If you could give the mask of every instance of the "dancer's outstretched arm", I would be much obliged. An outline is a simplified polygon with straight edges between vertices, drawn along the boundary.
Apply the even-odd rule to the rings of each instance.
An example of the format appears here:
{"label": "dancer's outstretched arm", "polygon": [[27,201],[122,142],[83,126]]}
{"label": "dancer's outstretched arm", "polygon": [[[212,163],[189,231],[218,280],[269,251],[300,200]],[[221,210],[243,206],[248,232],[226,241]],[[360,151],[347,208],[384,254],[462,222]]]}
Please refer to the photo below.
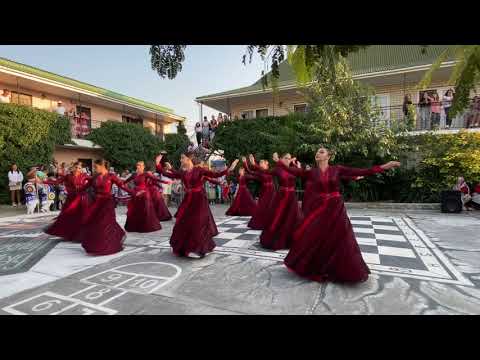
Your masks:
{"label": "dancer's outstretched arm", "polygon": [[342,177],[368,176],[374,175],[374,174],[383,172],[390,169],[398,167],[401,165],[399,161],[391,161],[387,163],[379,166],[374,166],[371,168],[356,168],[348,167],[341,165],[336,165],[339,170],[339,176]]}
{"label": "dancer's outstretched arm", "polygon": [[136,191],[129,188],[126,184],[127,181],[123,181],[119,179],[116,175],[111,175],[111,181],[121,189],[130,194],[131,195],[136,195],[137,193]]}
{"label": "dancer's outstretched arm", "polygon": [[171,164],[167,163],[170,167],[169,169],[164,169],[161,163],[162,155],[158,155],[155,160],[156,164],[156,168],[157,172],[161,174],[170,178],[181,179],[182,179],[182,172],[173,169],[170,165]]}
{"label": "dancer's outstretched arm", "polygon": [[56,185],[63,184],[65,180],[65,176],[64,175],[60,175],[55,179],[46,179],[42,181],[43,184],[54,185]]}
{"label": "dancer's outstretched arm", "polygon": [[286,166],[283,162],[279,161],[277,161],[276,165],[281,168],[298,177],[304,178],[308,178],[310,176],[311,170],[306,170],[302,168],[301,169],[301,164],[299,162],[295,162],[293,166]]}
{"label": "dancer's outstretched arm", "polygon": [[201,168],[201,172],[202,176],[207,177],[214,178],[218,178],[226,175],[234,170],[239,161],[237,158],[235,161],[233,161],[229,168],[219,172],[208,170]]}

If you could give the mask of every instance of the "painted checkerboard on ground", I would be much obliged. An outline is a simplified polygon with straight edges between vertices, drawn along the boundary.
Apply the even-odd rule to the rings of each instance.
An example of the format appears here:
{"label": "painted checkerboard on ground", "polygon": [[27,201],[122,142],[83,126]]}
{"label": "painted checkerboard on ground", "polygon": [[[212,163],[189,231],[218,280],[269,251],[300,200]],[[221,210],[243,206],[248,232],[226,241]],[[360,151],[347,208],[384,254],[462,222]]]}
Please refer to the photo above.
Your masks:
{"label": "painted checkerboard on ground", "polygon": [[[392,275],[425,279],[442,282],[471,285],[471,282],[462,275],[434,244],[408,218],[394,217],[364,216],[352,216],[350,218],[363,258],[373,272]],[[217,224],[219,233],[214,239],[217,245],[216,252],[233,253],[251,257],[268,258],[279,261],[283,260],[288,251],[270,251],[261,247],[259,243],[259,238],[261,231],[249,229],[247,225],[250,217],[228,217],[220,220]]]}

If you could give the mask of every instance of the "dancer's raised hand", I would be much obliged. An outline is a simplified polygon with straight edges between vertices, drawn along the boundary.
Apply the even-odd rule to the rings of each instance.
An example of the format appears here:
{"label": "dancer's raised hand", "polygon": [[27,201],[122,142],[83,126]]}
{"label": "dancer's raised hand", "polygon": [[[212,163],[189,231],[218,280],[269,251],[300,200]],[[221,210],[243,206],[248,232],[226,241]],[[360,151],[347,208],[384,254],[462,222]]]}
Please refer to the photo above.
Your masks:
{"label": "dancer's raised hand", "polygon": [[230,167],[228,171],[231,172],[234,170],[237,165],[239,161],[239,159],[235,159],[237,160],[234,160],[230,166]]}
{"label": "dancer's raised hand", "polygon": [[166,170],[171,170],[172,169],[172,165],[168,162],[166,162],[165,165]]}
{"label": "dancer's raised hand", "polygon": [[397,161],[389,161],[388,163],[381,165],[381,168],[385,170],[391,170],[389,169],[400,167],[401,163]]}
{"label": "dancer's raised hand", "polygon": [[275,152],[274,154],[273,152],[272,158],[274,162],[278,162],[279,160],[279,156],[277,152]]}
{"label": "dancer's raised hand", "polygon": [[249,160],[251,164],[254,164],[255,163],[255,159],[253,155],[254,154],[249,154]]}
{"label": "dancer's raised hand", "polygon": [[245,156],[242,156],[241,161],[242,159],[242,163],[246,163],[246,159],[247,160]]}
{"label": "dancer's raised hand", "polygon": [[158,155],[157,155],[155,159],[155,163],[158,165],[161,161],[163,157],[163,156],[164,155],[160,154]]}

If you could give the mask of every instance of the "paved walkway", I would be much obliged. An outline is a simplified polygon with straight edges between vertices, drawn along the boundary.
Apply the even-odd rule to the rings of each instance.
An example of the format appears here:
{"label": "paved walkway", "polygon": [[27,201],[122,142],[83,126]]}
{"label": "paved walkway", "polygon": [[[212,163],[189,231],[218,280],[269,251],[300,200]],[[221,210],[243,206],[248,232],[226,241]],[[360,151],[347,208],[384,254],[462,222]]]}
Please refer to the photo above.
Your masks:
{"label": "paved walkway", "polygon": [[[258,232],[246,228],[247,218],[224,216],[225,206],[212,207],[220,232],[215,252],[202,259],[174,258],[167,243],[174,222],[162,223],[163,230],[148,234],[128,233],[125,251],[111,256],[95,257],[85,255],[80,245],[63,242],[42,233],[42,228],[53,217],[44,215],[7,217],[0,218],[0,314],[273,314],[480,314],[480,212],[449,215],[432,210],[406,210],[350,209],[349,213],[362,253],[372,272],[368,281],[358,285],[321,284],[302,279],[287,271],[281,262],[286,253],[266,251],[258,246]],[[118,213],[119,224],[125,223],[125,212],[122,208]]]}

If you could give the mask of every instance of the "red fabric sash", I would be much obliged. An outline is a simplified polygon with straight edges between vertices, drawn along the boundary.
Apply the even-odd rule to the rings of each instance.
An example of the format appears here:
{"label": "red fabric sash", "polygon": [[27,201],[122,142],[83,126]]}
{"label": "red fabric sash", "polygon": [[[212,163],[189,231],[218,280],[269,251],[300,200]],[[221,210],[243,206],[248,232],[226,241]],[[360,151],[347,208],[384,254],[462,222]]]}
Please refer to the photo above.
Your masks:
{"label": "red fabric sash", "polygon": [[330,193],[323,193],[317,194],[315,195],[319,196],[324,199],[324,202],[316,209],[309,214],[304,220],[302,224],[297,230],[294,235],[294,239],[298,239],[302,237],[305,230],[308,225],[312,222],[314,218],[321,214],[325,209],[328,203],[328,200],[332,198],[336,198],[341,196],[342,195],[338,192],[334,192]]}

